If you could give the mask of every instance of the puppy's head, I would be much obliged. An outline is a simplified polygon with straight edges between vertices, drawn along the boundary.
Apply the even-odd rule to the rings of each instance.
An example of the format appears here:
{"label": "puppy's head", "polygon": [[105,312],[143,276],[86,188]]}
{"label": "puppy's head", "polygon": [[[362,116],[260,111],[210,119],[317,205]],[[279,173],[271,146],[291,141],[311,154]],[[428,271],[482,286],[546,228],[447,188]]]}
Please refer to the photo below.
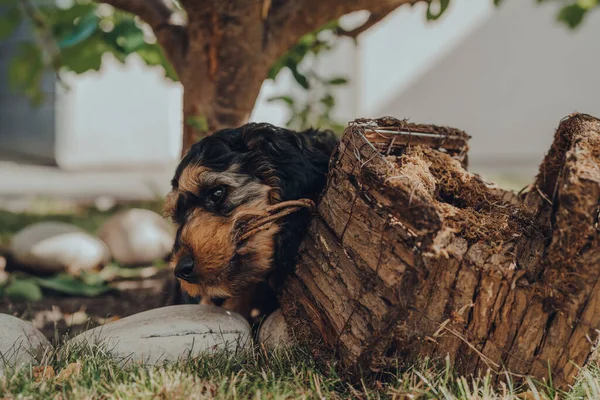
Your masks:
{"label": "puppy's head", "polygon": [[182,287],[189,295],[216,298],[226,298],[235,296],[264,279],[275,266],[278,253],[282,247],[291,248],[283,242],[289,241],[290,234],[284,234],[293,226],[292,236],[298,236],[306,224],[306,215],[301,221],[290,219],[279,222],[243,240],[238,239],[237,230],[240,220],[249,215],[259,215],[268,207],[278,202],[302,198],[316,198],[324,186],[329,157],[336,141],[330,133],[311,131],[298,133],[265,124],[248,124],[239,128],[219,131],[195,144],[181,161],[172,180],[172,187],[165,204],[165,213],[172,218],[178,228],[172,254],[172,265]]}

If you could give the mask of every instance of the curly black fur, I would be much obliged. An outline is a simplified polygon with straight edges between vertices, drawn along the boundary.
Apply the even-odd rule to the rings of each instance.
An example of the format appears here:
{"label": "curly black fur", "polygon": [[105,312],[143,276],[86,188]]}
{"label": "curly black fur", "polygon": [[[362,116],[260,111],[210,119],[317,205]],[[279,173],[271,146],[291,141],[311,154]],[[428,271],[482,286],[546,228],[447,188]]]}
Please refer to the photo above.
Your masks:
{"label": "curly black fur", "polygon": [[[303,132],[296,132],[264,123],[251,123],[238,128],[221,130],[193,145],[178,166],[172,182],[175,190],[179,178],[184,170],[192,165],[200,165],[216,172],[224,172],[233,166],[246,175],[276,189],[280,201],[308,198],[317,201],[325,185],[330,157],[338,139],[331,132],[311,129]],[[274,269],[269,279],[278,287],[286,275],[294,268],[299,246],[306,232],[310,216],[307,209],[287,216],[281,223],[281,228],[275,239]],[[186,208],[184,204],[178,204],[175,210],[174,220],[183,219]]]}

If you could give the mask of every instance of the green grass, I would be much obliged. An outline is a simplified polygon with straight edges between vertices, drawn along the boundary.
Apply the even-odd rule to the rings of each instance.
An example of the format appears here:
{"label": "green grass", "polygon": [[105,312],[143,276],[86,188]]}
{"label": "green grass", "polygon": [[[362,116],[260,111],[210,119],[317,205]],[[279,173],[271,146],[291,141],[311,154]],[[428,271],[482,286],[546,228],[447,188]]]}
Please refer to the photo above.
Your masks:
{"label": "green grass", "polygon": [[[0,378],[0,398],[47,399],[294,399],[381,399],[555,399],[560,398],[579,399],[600,399],[600,370],[594,366],[584,370],[579,381],[569,393],[558,394],[553,389],[529,379],[518,388],[511,383],[493,383],[490,374],[480,378],[457,377],[448,364],[436,367],[428,363],[403,370],[398,370],[367,379],[355,379],[351,385],[335,362],[316,362],[307,349],[295,348],[278,352],[266,352],[255,349],[236,355],[222,353],[154,367],[133,366],[125,367],[112,359],[108,353],[97,347],[75,348],[66,345],[46,357],[42,364],[51,367],[56,376],[40,377],[39,368],[25,367],[17,372]],[[65,378],[61,371],[81,365],[80,371]]]}

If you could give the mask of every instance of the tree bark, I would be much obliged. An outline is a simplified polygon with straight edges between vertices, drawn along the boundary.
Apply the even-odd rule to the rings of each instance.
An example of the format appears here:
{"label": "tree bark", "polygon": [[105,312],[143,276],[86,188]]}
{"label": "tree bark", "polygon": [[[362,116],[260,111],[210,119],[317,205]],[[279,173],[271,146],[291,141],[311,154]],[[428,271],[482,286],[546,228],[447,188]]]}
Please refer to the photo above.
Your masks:
{"label": "tree bark", "polygon": [[428,128],[393,120],[361,121],[350,125],[334,155],[328,183],[304,243],[295,274],[287,282],[282,296],[284,317],[295,334],[321,343],[336,352],[346,367],[379,369],[398,359],[410,364],[425,357],[439,359],[448,356],[460,374],[508,371],[516,377],[530,374],[542,380],[552,371],[553,384],[563,388],[572,383],[579,369],[590,356],[600,325],[600,231],[598,224],[600,209],[600,120],[579,113],[565,119],[557,130],[553,144],[528,192],[518,195],[494,187],[466,171],[465,146],[459,146],[465,136],[455,131],[429,129],[431,133],[448,137],[446,142],[413,133]]}
{"label": "tree bark", "polygon": [[200,138],[222,128],[235,127],[247,122],[263,82],[271,66],[305,34],[315,30],[332,20],[354,11],[369,10],[373,16],[367,24],[371,25],[402,5],[426,0],[332,0],[328,1],[314,0],[181,0],[186,16],[176,8],[171,0],[102,0],[111,5],[138,15],[152,27],[158,40],[175,69],[184,88],[184,114],[183,153]]}

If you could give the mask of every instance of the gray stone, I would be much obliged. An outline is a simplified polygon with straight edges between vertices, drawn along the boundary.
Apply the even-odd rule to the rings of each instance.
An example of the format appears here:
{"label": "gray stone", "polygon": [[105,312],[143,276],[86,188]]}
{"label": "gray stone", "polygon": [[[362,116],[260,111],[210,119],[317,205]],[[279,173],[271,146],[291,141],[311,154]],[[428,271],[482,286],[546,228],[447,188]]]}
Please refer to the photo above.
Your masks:
{"label": "gray stone", "polygon": [[0,375],[2,375],[7,368],[19,368],[25,364],[35,364],[44,354],[51,347],[50,343],[41,332],[32,326],[32,324],[10,315],[6,314],[0,314]]}
{"label": "gray stone", "polygon": [[286,347],[292,345],[293,343],[292,339],[289,333],[287,324],[280,309],[278,309],[269,316],[262,324],[259,333],[259,341],[264,347],[271,350],[282,347]]}
{"label": "gray stone", "polygon": [[75,345],[98,345],[103,347],[116,359],[127,363],[132,362],[150,365],[157,365],[199,355],[221,351],[238,351],[251,345],[251,329],[246,320],[240,315],[213,305],[175,305],[151,310],[130,316],[87,331],[73,338],[71,343]]}
{"label": "gray stone", "polygon": [[11,251],[18,262],[35,272],[53,273],[67,270],[73,273],[83,270],[89,270],[103,265],[110,261],[110,253],[108,248],[101,240],[73,225],[61,222],[47,221],[31,225],[18,232],[11,240]]}
{"label": "gray stone", "polygon": [[127,266],[146,265],[166,257],[169,253],[174,241],[174,232],[170,224],[158,214],[150,210],[142,209],[131,209],[119,213],[107,220],[98,232],[99,236],[108,246],[114,259],[122,265]]}

